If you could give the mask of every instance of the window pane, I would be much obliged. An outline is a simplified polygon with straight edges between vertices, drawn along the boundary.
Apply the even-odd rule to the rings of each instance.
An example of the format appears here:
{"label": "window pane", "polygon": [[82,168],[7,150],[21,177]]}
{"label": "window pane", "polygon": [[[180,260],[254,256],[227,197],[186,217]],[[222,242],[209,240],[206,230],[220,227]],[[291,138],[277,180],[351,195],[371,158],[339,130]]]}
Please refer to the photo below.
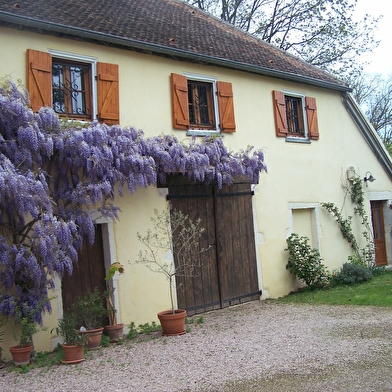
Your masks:
{"label": "window pane", "polygon": [[190,123],[193,127],[206,128],[215,128],[215,121],[213,99],[213,91],[212,84],[208,83],[189,81],[188,84],[188,95],[189,113]]}
{"label": "window pane", "polygon": [[73,64],[66,62],[58,61],[54,60],[52,67],[52,86],[53,108],[58,114],[75,115],[87,117],[91,115],[91,110],[89,102],[91,101],[90,92],[90,66],[82,64]]}
{"label": "window pane", "polygon": [[285,96],[286,106],[286,111],[288,131],[289,134],[294,134],[304,136],[305,132],[304,131],[304,125],[302,111],[302,100],[301,98]]}

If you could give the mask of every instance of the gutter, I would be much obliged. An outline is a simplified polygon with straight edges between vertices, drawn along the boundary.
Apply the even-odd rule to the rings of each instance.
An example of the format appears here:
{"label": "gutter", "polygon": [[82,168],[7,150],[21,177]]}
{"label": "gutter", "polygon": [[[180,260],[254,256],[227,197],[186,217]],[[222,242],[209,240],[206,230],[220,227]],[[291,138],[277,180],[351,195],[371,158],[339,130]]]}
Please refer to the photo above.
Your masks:
{"label": "gutter", "polygon": [[346,108],[361,132],[363,136],[372,150],[381,165],[391,180],[392,180],[392,160],[389,154],[378,135],[351,94],[346,92],[343,97],[344,104]]}
{"label": "gutter", "polygon": [[27,28],[43,30],[51,32],[59,33],[84,39],[93,40],[119,46],[130,49],[135,49],[155,54],[169,56],[190,61],[201,62],[221,67],[229,68],[270,77],[301,83],[342,92],[350,91],[349,87],[344,86],[331,82],[316,79],[309,77],[282,71],[274,70],[268,68],[206,55],[194,53],[180,49],[165,46],[103,33],[41,20],[33,18],[17,15],[4,11],[0,11],[0,21],[11,24],[19,25]]}

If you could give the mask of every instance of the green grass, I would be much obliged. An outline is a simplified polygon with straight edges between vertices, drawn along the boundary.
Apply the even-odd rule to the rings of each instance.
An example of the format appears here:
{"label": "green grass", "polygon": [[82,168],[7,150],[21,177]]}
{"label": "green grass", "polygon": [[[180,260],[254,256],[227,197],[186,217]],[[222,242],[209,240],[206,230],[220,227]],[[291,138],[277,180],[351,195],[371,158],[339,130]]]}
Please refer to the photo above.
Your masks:
{"label": "green grass", "polygon": [[315,304],[344,305],[358,305],[379,306],[392,307],[392,271],[385,271],[382,275],[374,276],[369,282],[351,285],[343,285],[317,290],[311,290],[307,289],[294,293],[288,295],[277,300],[278,303]]}

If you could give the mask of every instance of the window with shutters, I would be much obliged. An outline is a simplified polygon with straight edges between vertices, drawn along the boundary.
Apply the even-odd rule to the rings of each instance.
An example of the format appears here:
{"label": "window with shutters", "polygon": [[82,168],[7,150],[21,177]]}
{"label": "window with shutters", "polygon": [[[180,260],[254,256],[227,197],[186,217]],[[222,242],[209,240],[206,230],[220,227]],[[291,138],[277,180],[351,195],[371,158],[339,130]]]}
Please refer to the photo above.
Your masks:
{"label": "window with shutters", "polygon": [[319,139],[319,134],[317,116],[317,108],[315,98],[308,97],[302,94],[291,93],[279,91],[273,91],[274,116],[275,120],[276,136],[281,137],[285,137],[287,141],[308,142]]}
{"label": "window with shutters", "polygon": [[187,130],[187,134],[192,135],[201,135],[218,134],[221,132],[235,132],[235,126],[234,111],[232,87],[231,83],[219,81],[215,79],[201,76],[187,74],[185,75],[171,74],[172,110],[173,128]]}
{"label": "window with shutters", "polygon": [[36,112],[43,106],[51,106],[59,116],[71,119],[91,121],[96,119],[107,124],[119,124],[119,106],[118,65],[100,62],[95,58],[52,50],[45,52],[27,49],[27,87],[29,92],[31,108]]}

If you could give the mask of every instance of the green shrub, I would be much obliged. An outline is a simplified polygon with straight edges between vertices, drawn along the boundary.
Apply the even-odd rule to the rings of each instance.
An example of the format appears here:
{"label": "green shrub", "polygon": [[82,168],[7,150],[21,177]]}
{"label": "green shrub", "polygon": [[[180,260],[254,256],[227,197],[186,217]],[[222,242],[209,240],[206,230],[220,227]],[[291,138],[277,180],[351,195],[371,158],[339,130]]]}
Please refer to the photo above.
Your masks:
{"label": "green shrub", "polygon": [[309,239],[306,237],[300,237],[297,233],[292,233],[286,241],[288,246],[285,250],[289,252],[289,258],[285,269],[289,269],[291,273],[299,279],[303,281],[310,287],[322,287],[329,283],[329,275],[327,270],[321,259],[319,252],[316,248],[312,248],[308,243]]}
{"label": "green shrub", "polygon": [[372,278],[372,272],[367,266],[354,263],[350,262],[351,263],[344,263],[341,269],[334,277],[334,283],[339,284],[352,284],[366,282]]}

